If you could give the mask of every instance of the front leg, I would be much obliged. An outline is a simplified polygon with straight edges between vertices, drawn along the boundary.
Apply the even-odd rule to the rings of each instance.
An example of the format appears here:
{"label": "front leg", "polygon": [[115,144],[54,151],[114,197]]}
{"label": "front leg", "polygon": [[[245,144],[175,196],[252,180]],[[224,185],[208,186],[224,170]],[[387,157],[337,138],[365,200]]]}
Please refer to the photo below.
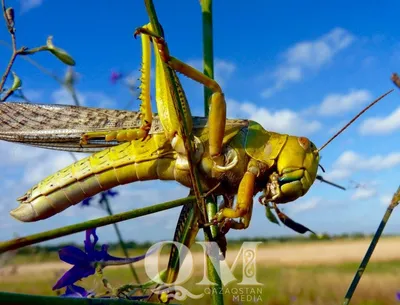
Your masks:
{"label": "front leg", "polygon": [[230,228],[235,229],[245,229],[249,226],[251,218],[253,205],[253,200],[255,185],[255,180],[257,175],[257,171],[254,167],[250,167],[243,177],[239,185],[237,196],[237,202],[235,208],[224,208],[217,213],[212,221],[220,222],[227,218],[229,219],[234,218],[240,218],[240,221],[232,221],[230,227]]}
{"label": "front leg", "polygon": [[214,164],[214,168],[218,171],[223,172],[229,170],[229,166],[224,166],[224,158],[222,154],[223,137],[224,137],[226,122],[226,102],[221,88],[217,82],[196,69],[177,59],[171,56],[164,38],[157,35],[153,32],[149,26],[145,26],[136,30],[135,35],[139,34],[143,34],[151,36],[155,42],[155,46],[158,50],[159,58],[172,69],[179,72],[212,90],[213,93],[210,98],[210,110],[208,123],[209,127],[209,152]]}

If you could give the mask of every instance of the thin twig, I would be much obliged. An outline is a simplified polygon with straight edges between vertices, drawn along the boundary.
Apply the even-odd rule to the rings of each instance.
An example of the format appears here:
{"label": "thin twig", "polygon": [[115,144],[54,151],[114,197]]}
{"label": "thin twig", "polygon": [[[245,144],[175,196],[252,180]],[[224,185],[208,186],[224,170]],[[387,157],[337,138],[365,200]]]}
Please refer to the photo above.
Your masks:
{"label": "thin twig", "polygon": [[13,91],[10,87],[10,89],[8,89],[1,99],[2,102],[3,100],[3,102],[7,100],[9,96],[10,97],[14,92],[14,89]]}
{"label": "thin twig", "polygon": [[[37,68],[43,73],[49,76],[59,83],[62,84],[63,84],[63,80],[61,79],[52,72],[43,66],[33,59],[27,56],[22,56],[22,60],[23,59],[27,61]],[[11,49],[12,49],[12,46],[10,44],[3,40],[0,40],[0,44],[2,44]]]}
{"label": "thin twig", "polygon": [[[25,49],[23,48],[19,49],[18,51],[16,45],[15,28],[9,23],[6,12],[7,9],[5,4],[5,0],[2,0],[2,7],[4,19],[6,23],[7,28],[11,36],[12,46],[12,55],[5,71],[2,77],[0,84],[0,92],[2,92],[4,85],[13,65],[14,62],[16,58],[19,54],[21,52]],[[8,93],[7,97],[12,94],[12,90],[11,92],[6,92]],[[5,101],[5,97],[0,100]]]}
{"label": "thin twig", "polygon": [[400,186],[393,196],[390,204],[387,209],[375,234],[363,259],[360,264],[359,268],[358,268],[345,296],[344,300],[342,305],[347,305],[350,303],[351,299],[366,268],[372,255],[384,229],[391,215],[394,208],[399,204],[400,200]]}

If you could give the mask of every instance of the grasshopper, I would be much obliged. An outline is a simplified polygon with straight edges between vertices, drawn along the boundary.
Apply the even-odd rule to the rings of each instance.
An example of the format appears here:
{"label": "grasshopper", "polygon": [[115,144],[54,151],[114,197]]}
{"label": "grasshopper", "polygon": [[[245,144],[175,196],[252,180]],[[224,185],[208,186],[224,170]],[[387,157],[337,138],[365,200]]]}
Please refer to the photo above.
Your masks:
{"label": "grasshopper", "polygon": [[[246,229],[250,224],[254,196],[259,192],[263,192],[259,202],[268,208],[271,202],[279,214],[276,205],[291,202],[306,194],[316,179],[325,180],[317,174],[320,158],[319,153],[339,132],[319,149],[308,138],[289,135],[265,130],[259,123],[245,119],[226,119],[226,105],[222,89],[216,81],[170,55],[165,39],[154,31],[152,22],[136,30],[135,35],[141,35],[142,45],[141,106],[138,112],[60,105],[27,104],[14,102],[0,103],[0,139],[44,148],[75,152],[93,152],[91,156],[78,161],[43,180],[18,199],[20,205],[10,213],[19,221],[30,222],[48,218],[89,197],[118,185],[147,180],[174,180],[192,190],[193,186],[189,170],[188,153],[184,145],[180,127],[181,123],[172,102],[178,99],[183,106],[184,119],[188,124],[188,130],[194,135],[194,164],[199,169],[201,186],[205,193],[224,197],[224,204],[210,224],[228,224],[220,227],[223,235],[229,229]],[[209,118],[192,117],[187,99],[176,72],[181,73],[212,90]],[[181,241],[190,247],[198,231],[198,219],[193,207],[185,206],[180,216],[181,226],[177,228],[174,239]],[[154,49],[156,102],[158,114],[152,113],[150,95],[151,43]],[[178,272],[176,252],[170,255],[168,282],[173,282]],[[390,91],[377,99],[369,107],[387,95]],[[233,199],[236,195],[237,199],[234,206]]]}
{"label": "grasshopper", "polygon": [[[230,229],[246,229],[250,223],[253,205],[253,197],[259,192],[263,192],[260,202],[264,205],[288,203],[305,195],[316,180],[320,157],[319,150],[310,139],[265,130],[259,123],[245,119],[226,119],[226,106],[223,91],[217,82],[190,66],[170,55],[165,39],[154,32],[151,23],[136,30],[135,35],[141,35],[142,45],[141,105],[140,112],[135,112],[61,105],[46,105],[9,102],[0,104],[0,139],[45,148],[76,152],[94,152],[91,156],[76,162],[41,181],[18,199],[20,205],[10,212],[12,216],[23,222],[30,222],[48,218],[89,197],[118,185],[147,180],[174,180],[191,189],[193,184],[189,175],[187,154],[180,132],[180,122],[171,104],[173,99],[179,99],[184,106],[184,115],[195,140],[194,162],[201,174],[201,187],[206,192],[232,199],[237,194],[236,207],[230,204],[219,211],[212,223],[220,223],[227,219],[231,220]],[[175,71],[181,73],[211,89],[210,118],[192,117],[186,96]],[[151,43],[153,43],[156,70],[155,75],[156,101],[158,114],[152,113],[150,97]],[[174,72],[174,79],[167,77],[166,66]],[[171,87],[177,85],[178,96],[172,92]],[[388,92],[373,103],[383,98]]]}

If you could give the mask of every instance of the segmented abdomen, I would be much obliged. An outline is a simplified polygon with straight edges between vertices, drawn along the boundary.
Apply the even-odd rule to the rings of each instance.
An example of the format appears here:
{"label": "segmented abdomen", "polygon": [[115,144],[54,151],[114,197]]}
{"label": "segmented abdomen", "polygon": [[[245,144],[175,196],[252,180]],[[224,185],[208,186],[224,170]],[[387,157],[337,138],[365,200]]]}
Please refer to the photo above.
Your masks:
{"label": "segmented abdomen", "polygon": [[11,215],[21,221],[29,222],[47,218],[56,214],[80,202],[84,199],[116,186],[133,182],[157,179],[164,180],[175,180],[175,154],[171,149],[164,136],[154,135],[150,140],[144,141],[139,140],[125,143],[94,154],[75,163],[46,178],[18,199],[21,203],[19,207],[11,211]]}

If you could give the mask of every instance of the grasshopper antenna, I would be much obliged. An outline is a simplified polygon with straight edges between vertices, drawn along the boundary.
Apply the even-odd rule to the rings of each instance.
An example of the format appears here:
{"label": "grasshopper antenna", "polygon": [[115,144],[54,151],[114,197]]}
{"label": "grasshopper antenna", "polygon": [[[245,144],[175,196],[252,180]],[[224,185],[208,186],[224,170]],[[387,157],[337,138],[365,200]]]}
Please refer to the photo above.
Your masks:
{"label": "grasshopper antenna", "polygon": [[317,148],[316,152],[320,152],[323,149],[332,141],[346,129],[356,120],[365,112],[374,105],[382,99],[387,95],[391,93],[395,89],[391,89],[391,90],[382,95],[366,107],[360,112],[351,120],[342,128],[333,136],[323,145],[318,149]]}
{"label": "grasshopper antenna", "polygon": [[316,178],[316,179],[320,180],[320,181],[328,184],[341,189],[344,190],[346,190],[346,188],[344,187],[329,181],[324,179],[321,175],[317,175]]}

